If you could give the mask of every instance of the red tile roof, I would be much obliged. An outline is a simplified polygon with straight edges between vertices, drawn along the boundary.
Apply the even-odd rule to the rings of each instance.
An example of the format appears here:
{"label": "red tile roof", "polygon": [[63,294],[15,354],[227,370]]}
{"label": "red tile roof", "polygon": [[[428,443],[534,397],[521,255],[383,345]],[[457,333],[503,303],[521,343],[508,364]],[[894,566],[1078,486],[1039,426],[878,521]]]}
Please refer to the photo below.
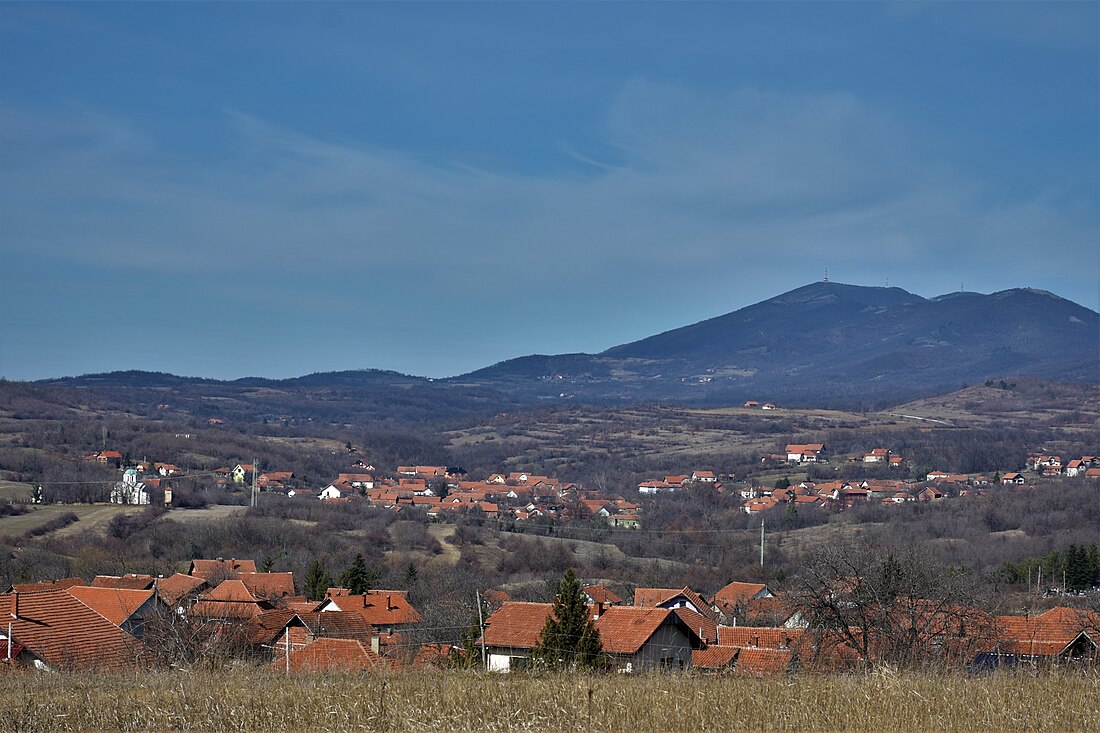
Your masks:
{"label": "red tile roof", "polygon": [[356,613],[350,612],[296,612],[284,609],[278,609],[261,613],[250,620],[250,636],[255,644],[271,643],[279,638],[289,625],[302,625],[311,638],[338,638],[359,640],[369,645],[371,638],[377,635],[377,630]]}
{"label": "red tile roof", "polygon": [[[289,658],[289,672],[338,671],[386,671],[392,666],[360,641],[348,639],[320,638],[304,647],[291,651]],[[275,658],[269,666],[274,670],[285,670],[287,666],[286,658]]]}
{"label": "red tile roof", "polygon": [[154,590],[130,590],[126,589],[80,586],[76,586],[66,589],[70,594],[117,626],[121,626],[136,611],[154,595]]}
{"label": "red tile roof", "polygon": [[336,595],[327,599],[340,610],[358,613],[369,623],[377,627],[386,627],[420,622],[420,615],[408,600],[405,591],[391,590],[372,590],[363,595]]}
{"label": "red tile roof", "polygon": [[738,647],[713,645],[706,648],[692,651],[692,666],[705,669],[713,669],[732,666],[736,660],[740,650]]}
{"label": "red tile roof", "polygon": [[244,582],[240,580],[225,580],[220,583],[210,592],[204,595],[202,600],[207,601],[253,603],[257,603],[260,599],[252,594]]}
{"label": "red tile roof", "polygon": [[754,648],[785,649],[797,644],[802,637],[804,630],[771,627],[719,626],[718,631],[719,644],[731,646]]}
{"label": "red tile roof", "polygon": [[674,609],[674,613],[705,642],[709,644],[716,644],[718,640],[718,623],[714,620],[685,607]]}
{"label": "red tile roof", "polygon": [[198,577],[207,578],[216,573],[229,577],[241,573],[254,573],[258,571],[254,560],[219,560],[197,559],[192,561],[188,574]]}
{"label": "red tile roof", "polygon": [[252,595],[243,582],[239,580],[225,580],[191,607],[190,614],[195,617],[234,619],[249,619],[263,612],[267,604]]}
{"label": "red tile roof", "polygon": [[55,580],[48,580],[31,583],[21,583],[13,584],[11,591],[16,591],[21,593],[28,592],[34,592],[48,590],[62,590],[73,586],[84,585],[84,579],[74,577]]}
{"label": "red tile roof", "polygon": [[178,604],[189,595],[196,594],[206,585],[206,581],[200,578],[177,573],[169,577],[158,580],[156,587],[159,598],[168,605],[173,606]]}
{"label": "red tile roof", "polygon": [[709,604],[702,596],[689,587],[685,587],[680,589],[640,588],[635,589],[634,607],[658,607],[671,602],[678,597],[681,596],[695,607],[700,613],[717,622],[717,618]]}
{"label": "red tile roof", "polygon": [[248,589],[253,595],[259,598],[276,599],[294,595],[295,591],[293,573],[289,572],[275,573],[258,573],[239,573],[238,578]]}
{"label": "red tile roof", "polygon": [[[671,610],[660,608],[645,608],[625,606],[613,606],[605,611],[595,622],[604,652],[615,654],[634,654],[650,639],[662,625],[669,622],[676,623],[679,617]],[[696,630],[689,630],[689,634],[696,635]]]}
{"label": "red tile roof", "polygon": [[714,601],[721,601],[731,605],[744,605],[767,588],[766,584],[760,583],[731,582],[716,592],[713,598]]}
{"label": "red tile roof", "polygon": [[154,579],[152,575],[136,574],[128,574],[121,576],[110,576],[100,575],[95,577],[91,583],[91,587],[106,588],[130,589],[133,590],[144,590],[152,587],[154,583]]}
{"label": "red tile roof", "polygon": [[441,668],[446,666],[455,648],[451,644],[441,643],[436,644],[425,644],[418,651],[412,663],[412,669],[420,669]]}
{"label": "red tile roof", "polygon": [[55,669],[131,669],[138,665],[143,651],[141,643],[63,589],[33,593],[16,593],[0,596],[0,616],[11,622],[13,639]]}
{"label": "red tile roof", "polygon": [[602,603],[606,605],[621,604],[624,600],[609,589],[602,583],[597,585],[585,586],[583,590],[594,603]]}
{"label": "red tile roof", "polygon": [[484,640],[487,646],[514,648],[533,648],[537,644],[539,636],[553,607],[550,603],[506,602],[487,619]]}
{"label": "red tile roof", "polygon": [[791,661],[791,650],[752,648],[742,648],[738,655],[735,670],[738,674],[744,674],[754,676],[766,676],[784,674],[787,670]]}

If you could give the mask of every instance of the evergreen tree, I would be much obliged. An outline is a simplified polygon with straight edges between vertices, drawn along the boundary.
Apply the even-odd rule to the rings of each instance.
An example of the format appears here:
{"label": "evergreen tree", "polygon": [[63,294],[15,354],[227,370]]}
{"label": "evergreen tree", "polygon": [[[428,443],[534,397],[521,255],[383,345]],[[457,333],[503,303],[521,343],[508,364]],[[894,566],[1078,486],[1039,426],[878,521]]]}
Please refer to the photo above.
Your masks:
{"label": "evergreen tree", "polygon": [[533,653],[536,662],[551,669],[570,670],[595,668],[599,663],[602,649],[598,631],[589,615],[585,595],[572,569],[567,569],[561,579],[552,609],[542,630]]}
{"label": "evergreen tree", "polygon": [[1100,584],[1100,551],[1094,542],[1088,549],[1085,556],[1086,572],[1087,583],[1086,588],[1090,588]]}
{"label": "evergreen tree", "polygon": [[407,589],[417,582],[418,575],[418,571],[414,563],[410,562],[405,569],[403,580],[404,587]]}
{"label": "evergreen tree", "polygon": [[475,617],[471,624],[461,635],[459,644],[452,652],[450,659],[450,665],[457,669],[476,669],[482,666],[481,651],[478,644],[482,632],[478,619]]}
{"label": "evergreen tree", "polygon": [[344,570],[339,579],[341,587],[346,588],[353,595],[361,595],[370,590],[376,579],[367,567],[362,553],[358,553],[350,566]]}
{"label": "evergreen tree", "polygon": [[331,576],[319,560],[314,560],[307,570],[304,582],[304,592],[308,599],[316,601],[322,600],[325,596],[326,592],[333,584],[333,580]]}

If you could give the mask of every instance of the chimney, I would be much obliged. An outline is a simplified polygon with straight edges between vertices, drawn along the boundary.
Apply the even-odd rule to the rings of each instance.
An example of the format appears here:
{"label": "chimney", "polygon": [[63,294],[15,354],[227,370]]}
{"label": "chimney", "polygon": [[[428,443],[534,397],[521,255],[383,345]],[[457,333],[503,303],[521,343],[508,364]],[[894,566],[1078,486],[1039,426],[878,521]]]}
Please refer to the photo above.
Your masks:
{"label": "chimney", "polygon": [[371,637],[371,648],[373,652],[380,655],[380,634],[376,634]]}
{"label": "chimney", "polygon": [[389,610],[393,610],[394,606],[392,604],[392,595],[387,595],[387,601],[386,599],[387,604],[386,609]]}
{"label": "chimney", "polygon": [[362,606],[363,608],[367,608],[368,604],[367,603],[367,597],[365,593],[361,596]]}
{"label": "chimney", "polygon": [[11,615],[13,619],[19,620],[19,599],[20,593],[16,590],[13,594],[13,602]]}

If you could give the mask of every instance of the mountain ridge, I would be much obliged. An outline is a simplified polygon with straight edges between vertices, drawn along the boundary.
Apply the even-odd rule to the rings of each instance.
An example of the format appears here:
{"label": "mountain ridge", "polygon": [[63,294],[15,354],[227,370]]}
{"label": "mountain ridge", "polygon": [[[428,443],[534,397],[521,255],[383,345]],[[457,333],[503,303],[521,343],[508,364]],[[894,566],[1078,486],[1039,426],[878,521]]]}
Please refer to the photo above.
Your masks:
{"label": "mountain ridge", "polygon": [[987,294],[958,292],[927,298],[896,288],[814,282],[743,308],[591,354],[533,354],[510,359],[461,375],[436,380],[376,368],[325,372],[284,379],[249,377],[225,381],[152,372],[127,371],[43,380],[38,383],[78,386],[173,388],[184,385],[250,389],[369,391],[373,399],[395,390],[465,390],[483,403],[499,396],[503,404],[545,400],[726,402],[752,398],[803,403],[842,400],[899,400],[947,391],[990,378],[1013,376],[1091,383],[1100,382],[1100,314],[1047,291],[1019,287]]}

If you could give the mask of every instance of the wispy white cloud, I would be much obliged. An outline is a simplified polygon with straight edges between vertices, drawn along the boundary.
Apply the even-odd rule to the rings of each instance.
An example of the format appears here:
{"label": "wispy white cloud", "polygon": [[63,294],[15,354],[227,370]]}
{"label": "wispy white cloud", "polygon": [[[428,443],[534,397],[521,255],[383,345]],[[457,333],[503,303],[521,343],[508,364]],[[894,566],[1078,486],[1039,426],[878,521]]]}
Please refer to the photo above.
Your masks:
{"label": "wispy white cloud", "polygon": [[[835,273],[879,277],[901,269],[892,282],[929,295],[963,271],[971,288],[1028,284],[1034,265],[1026,256],[1040,246],[1050,255],[1097,270],[1095,209],[1081,199],[1047,196],[1038,186],[1033,196],[1001,201],[979,175],[933,157],[920,132],[850,94],[805,94],[746,89],[722,95],[636,79],[609,103],[601,141],[616,152],[614,164],[598,163],[564,145],[564,156],[594,163],[586,170],[539,176],[445,160],[427,160],[353,140],[321,139],[237,112],[225,113],[234,140],[225,159],[185,158],[127,122],[77,107],[62,120],[9,109],[3,113],[0,144],[8,161],[0,170],[5,254],[90,265],[108,263],[138,276],[166,270],[203,279],[244,271],[285,292],[299,282],[328,282],[341,299],[353,298],[375,322],[437,320],[439,329],[460,333],[494,328],[483,320],[529,312],[536,319],[554,318],[543,302],[572,294],[605,319],[611,303],[644,301],[637,318],[682,317],[687,311],[660,304],[701,282],[708,292],[736,283],[743,303],[804,283],[828,264]],[[474,302],[477,324],[438,292],[458,287]],[[590,333],[586,347],[614,344],[615,336]],[[638,297],[648,282],[658,284],[659,298]],[[703,303],[690,313],[714,316],[716,305]]]}

